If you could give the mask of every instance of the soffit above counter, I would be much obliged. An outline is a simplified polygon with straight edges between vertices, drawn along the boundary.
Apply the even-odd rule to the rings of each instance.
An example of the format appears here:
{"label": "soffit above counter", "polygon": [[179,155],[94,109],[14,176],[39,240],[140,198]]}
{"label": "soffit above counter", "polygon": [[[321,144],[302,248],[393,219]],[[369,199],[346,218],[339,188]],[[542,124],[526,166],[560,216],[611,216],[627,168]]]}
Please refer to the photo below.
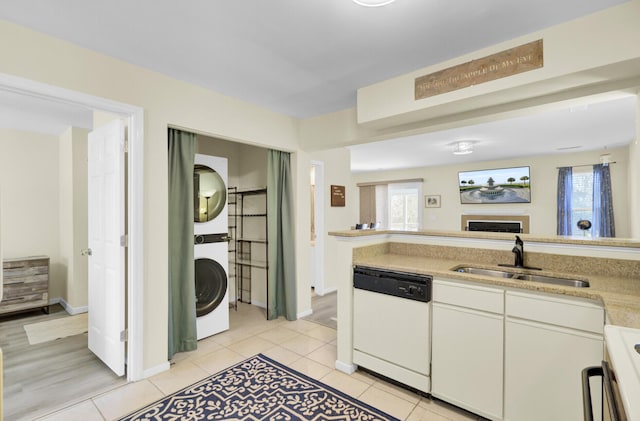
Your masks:
{"label": "soffit above counter", "polygon": [[[484,112],[498,113],[501,106],[504,111],[523,108],[616,90],[627,89],[637,85],[638,70],[640,66],[640,44],[629,43],[631,39],[640,38],[640,27],[630,22],[640,13],[640,2],[634,1],[481,50],[432,66],[362,88],[358,90],[357,111],[358,124],[368,128],[381,129],[431,120],[442,122],[449,116],[469,114],[478,117]],[[536,69],[417,100],[415,100],[415,79],[529,43],[536,40],[542,40],[544,44],[544,66]]]}

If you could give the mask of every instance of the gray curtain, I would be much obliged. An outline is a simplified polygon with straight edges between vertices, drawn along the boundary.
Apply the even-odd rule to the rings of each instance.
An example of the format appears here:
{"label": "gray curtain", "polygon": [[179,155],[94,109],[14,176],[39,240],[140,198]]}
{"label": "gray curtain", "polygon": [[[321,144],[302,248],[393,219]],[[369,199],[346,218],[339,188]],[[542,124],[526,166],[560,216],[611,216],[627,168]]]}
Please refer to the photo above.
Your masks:
{"label": "gray curtain", "polygon": [[197,349],[196,322],[195,283],[194,254],[193,250],[194,238],[194,227],[193,174],[195,155],[195,134],[169,129],[168,133],[169,213],[169,256],[168,327],[168,356],[170,360],[176,352],[191,351]]}
{"label": "gray curtain", "polygon": [[572,167],[561,167],[558,172],[557,193],[557,235],[561,235],[566,236],[571,235],[572,227],[572,208],[571,204],[572,200]]}
{"label": "gray curtain", "polygon": [[270,321],[284,315],[287,320],[295,320],[297,316],[295,249],[294,235],[295,231],[293,208],[293,193],[290,163],[290,154],[285,152],[268,150],[267,187],[268,235],[269,244],[268,249],[269,261],[267,299],[268,312],[267,317]]}
{"label": "gray curtain", "polygon": [[593,212],[592,237],[615,237],[615,229],[613,209],[611,181],[609,165],[597,164],[593,166]]}

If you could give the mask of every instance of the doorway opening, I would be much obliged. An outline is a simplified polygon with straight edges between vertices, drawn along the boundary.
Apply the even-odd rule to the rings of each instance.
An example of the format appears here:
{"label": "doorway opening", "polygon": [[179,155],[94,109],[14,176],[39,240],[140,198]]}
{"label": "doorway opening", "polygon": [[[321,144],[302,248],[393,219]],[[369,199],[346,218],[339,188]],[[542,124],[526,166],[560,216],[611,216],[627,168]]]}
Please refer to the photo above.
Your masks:
{"label": "doorway opening", "polygon": [[128,175],[127,188],[127,201],[128,205],[126,217],[129,225],[126,253],[127,269],[127,320],[128,340],[126,346],[126,361],[127,369],[126,378],[129,382],[144,378],[142,358],[143,342],[143,242],[143,141],[143,112],[141,108],[114,101],[9,75],[0,74],[0,91],[9,92],[29,98],[35,98],[90,110],[103,111],[114,114],[126,119],[129,131],[128,156],[125,166]]}
{"label": "doorway opening", "polygon": [[325,243],[324,212],[324,163],[320,161],[311,161],[310,176],[310,221],[310,253],[311,259],[310,269],[311,303],[312,314],[304,318],[334,329],[337,329],[337,291],[326,290],[324,279],[324,247]]}

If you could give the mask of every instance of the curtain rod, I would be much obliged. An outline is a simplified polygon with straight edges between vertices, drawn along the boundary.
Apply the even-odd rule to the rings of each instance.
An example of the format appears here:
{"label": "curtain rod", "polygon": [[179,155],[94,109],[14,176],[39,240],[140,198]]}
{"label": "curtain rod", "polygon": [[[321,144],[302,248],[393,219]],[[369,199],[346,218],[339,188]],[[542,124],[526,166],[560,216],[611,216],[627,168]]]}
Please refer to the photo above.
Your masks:
{"label": "curtain rod", "polygon": [[[585,164],[581,165],[577,165],[567,166],[567,167],[572,167],[570,168],[577,167],[583,167],[597,165],[599,164]],[[606,163],[606,165],[614,164],[618,163],[616,161],[613,161]],[[556,167],[556,169],[565,168],[565,167]],[[601,164],[605,165],[604,163]]]}
{"label": "curtain rod", "polygon": [[391,180],[383,181],[365,182],[357,183],[356,186],[358,187],[362,187],[380,185],[394,184],[401,183],[424,182],[424,178],[417,178],[413,179],[409,179]]}

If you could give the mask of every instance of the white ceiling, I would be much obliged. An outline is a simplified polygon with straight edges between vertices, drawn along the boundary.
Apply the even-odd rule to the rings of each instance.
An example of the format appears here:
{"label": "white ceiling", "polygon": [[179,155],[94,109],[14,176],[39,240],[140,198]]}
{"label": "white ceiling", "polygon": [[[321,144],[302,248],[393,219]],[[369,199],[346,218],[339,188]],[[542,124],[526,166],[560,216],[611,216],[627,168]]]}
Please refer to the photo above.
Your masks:
{"label": "white ceiling", "polygon": [[[358,88],[477,50],[503,41],[626,2],[622,0],[520,0],[459,0],[455,2],[430,0],[399,0],[382,8],[363,8],[348,0],[190,0],[186,3],[167,0],[110,0],[1,0],[0,17],[93,50],[298,118],[305,118],[354,107]],[[32,108],[25,100],[0,94],[0,128],[13,122],[56,134],[55,123],[85,127],[91,124],[86,110],[48,109],[39,99]],[[546,129],[564,127],[558,123],[548,124],[539,117],[536,121],[517,120],[484,126],[467,133],[462,129],[444,134],[424,135],[418,142],[422,147],[429,145],[429,155],[454,138],[474,136],[485,139],[467,159],[478,159],[482,148],[490,154],[506,153],[497,138],[531,132],[529,125],[534,124]],[[353,148],[355,166],[382,152],[378,144]],[[584,142],[597,141],[596,130],[583,130]],[[414,145],[400,148],[410,152],[408,157],[393,157],[398,161],[415,158]],[[560,137],[547,132],[539,135],[537,144]],[[590,113],[584,123],[608,120]],[[626,120],[615,127],[626,134],[629,130]],[[630,106],[623,114],[627,115],[634,106],[628,101],[619,107]],[[414,166],[416,161],[408,161],[401,165]],[[582,124],[577,118],[571,120],[581,128]],[[36,122],[49,124],[39,129]],[[588,111],[595,113],[599,106]]]}
{"label": "white ceiling", "polygon": [[[466,163],[562,153],[570,153],[618,147],[628,144],[636,137],[636,95],[567,108],[552,110],[530,115],[471,126],[351,147],[351,168],[353,172],[359,172]],[[453,155],[453,144],[458,141],[473,141],[474,153],[467,155]]]}

